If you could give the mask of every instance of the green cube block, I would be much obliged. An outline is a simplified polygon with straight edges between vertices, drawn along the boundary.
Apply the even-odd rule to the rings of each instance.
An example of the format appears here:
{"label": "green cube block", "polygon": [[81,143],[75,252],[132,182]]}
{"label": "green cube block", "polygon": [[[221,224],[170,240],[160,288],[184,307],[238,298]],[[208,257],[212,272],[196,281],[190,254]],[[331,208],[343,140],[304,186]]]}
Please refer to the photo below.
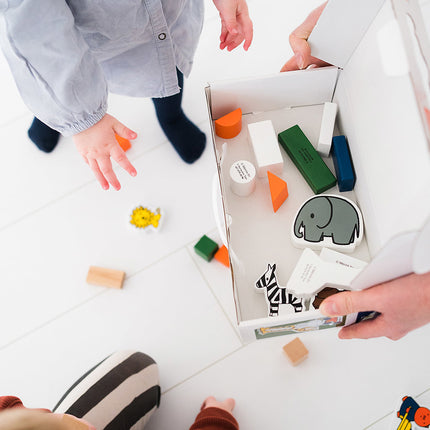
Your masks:
{"label": "green cube block", "polygon": [[298,125],[296,125],[278,134],[278,139],[280,144],[290,157],[316,195],[321,193],[332,187],[336,184],[336,179],[313,146]]}
{"label": "green cube block", "polygon": [[211,261],[213,258],[218,249],[218,244],[204,234],[194,247],[194,249],[196,253],[207,261]]}

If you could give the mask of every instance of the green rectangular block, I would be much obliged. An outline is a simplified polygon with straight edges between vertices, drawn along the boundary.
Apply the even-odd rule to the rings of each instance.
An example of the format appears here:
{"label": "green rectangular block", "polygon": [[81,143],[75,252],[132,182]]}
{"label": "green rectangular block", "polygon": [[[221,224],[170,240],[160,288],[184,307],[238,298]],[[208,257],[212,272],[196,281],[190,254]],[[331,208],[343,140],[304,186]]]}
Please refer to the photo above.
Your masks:
{"label": "green rectangular block", "polygon": [[313,146],[298,125],[296,125],[278,134],[278,139],[280,144],[290,157],[316,195],[321,193],[332,187],[336,184],[336,179]]}
{"label": "green rectangular block", "polygon": [[204,259],[209,262],[213,259],[214,255],[218,249],[218,244],[211,239],[205,235],[201,237],[201,238],[194,247],[195,252]]}

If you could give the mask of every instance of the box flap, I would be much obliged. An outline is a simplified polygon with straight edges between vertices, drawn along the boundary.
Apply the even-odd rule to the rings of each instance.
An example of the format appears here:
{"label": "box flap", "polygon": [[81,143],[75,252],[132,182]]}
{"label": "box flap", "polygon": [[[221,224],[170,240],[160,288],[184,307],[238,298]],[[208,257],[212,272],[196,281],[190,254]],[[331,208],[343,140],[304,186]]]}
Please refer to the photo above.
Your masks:
{"label": "box flap", "polygon": [[330,0],[323,12],[308,41],[311,47],[312,55],[329,63],[339,67],[344,68],[364,35],[386,0]]}

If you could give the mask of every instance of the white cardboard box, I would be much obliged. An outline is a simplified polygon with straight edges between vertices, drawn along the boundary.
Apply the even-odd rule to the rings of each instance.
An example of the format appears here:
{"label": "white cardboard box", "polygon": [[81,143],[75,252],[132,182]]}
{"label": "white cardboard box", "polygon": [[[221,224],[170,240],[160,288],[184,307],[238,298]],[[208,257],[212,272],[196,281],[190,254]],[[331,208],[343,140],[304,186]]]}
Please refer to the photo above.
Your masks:
{"label": "white cardboard box", "polygon": [[[285,286],[302,252],[293,246],[290,239],[291,224],[298,209],[313,193],[283,149],[284,167],[282,178],[287,182],[290,195],[278,212],[273,213],[267,179],[258,179],[255,192],[247,198],[236,196],[229,187],[229,169],[235,160],[253,160],[246,124],[271,119],[277,134],[298,123],[312,144],[317,145],[324,103],[332,101],[338,104],[337,132],[347,136],[357,177],[354,191],[341,194],[358,203],[364,217],[365,238],[351,256],[370,262],[353,282],[354,289],[360,289],[413,272],[424,273],[430,270],[430,125],[427,117],[430,107],[429,70],[417,53],[426,56],[430,65],[430,49],[416,1],[391,0],[330,0],[309,40],[314,55],[336,65],[332,67],[284,73],[266,77],[211,83],[206,91],[221,193],[239,330],[244,342],[265,337],[347,324],[355,322],[357,315],[327,320],[318,310],[268,317],[265,295],[258,293],[254,286],[269,264],[277,263],[278,284]],[[243,129],[237,137],[225,141],[214,134],[213,121],[240,107],[243,113]],[[407,19],[413,19],[417,33],[419,49],[412,47],[417,41],[411,34]],[[401,34],[400,38],[386,37],[387,31]],[[398,40],[398,45],[386,46],[384,41]],[[340,194],[336,185],[325,193]],[[403,63],[392,64],[389,58],[404,59]],[[334,173],[331,158],[324,160]]]}

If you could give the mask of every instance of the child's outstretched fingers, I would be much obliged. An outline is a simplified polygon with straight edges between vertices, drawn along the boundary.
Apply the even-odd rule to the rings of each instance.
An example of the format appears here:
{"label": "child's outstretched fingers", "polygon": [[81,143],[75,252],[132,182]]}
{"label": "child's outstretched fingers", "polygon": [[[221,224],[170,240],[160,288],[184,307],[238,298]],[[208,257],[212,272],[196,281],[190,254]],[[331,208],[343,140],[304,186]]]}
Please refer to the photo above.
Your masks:
{"label": "child's outstretched fingers", "polygon": [[233,398],[229,398],[223,401],[218,401],[215,397],[211,396],[209,396],[209,397],[205,399],[201,408],[202,410],[209,407],[214,407],[225,410],[231,414],[235,406],[235,401]]}

